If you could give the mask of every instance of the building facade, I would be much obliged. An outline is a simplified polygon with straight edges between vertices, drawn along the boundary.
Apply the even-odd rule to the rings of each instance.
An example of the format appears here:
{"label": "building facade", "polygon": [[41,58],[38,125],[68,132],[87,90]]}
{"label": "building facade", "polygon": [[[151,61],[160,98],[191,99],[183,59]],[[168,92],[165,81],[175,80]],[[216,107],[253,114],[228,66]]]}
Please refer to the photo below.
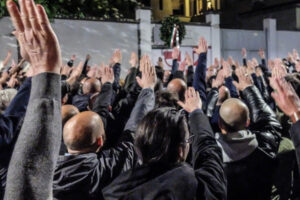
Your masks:
{"label": "building facade", "polygon": [[190,22],[192,19],[194,17],[203,15],[204,12],[215,10],[220,10],[221,8],[221,0],[151,0],[151,6],[153,14],[153,18],[155,21],[159,21],[168,16],[173,15],[179,16],[182,21],[186,22]]}

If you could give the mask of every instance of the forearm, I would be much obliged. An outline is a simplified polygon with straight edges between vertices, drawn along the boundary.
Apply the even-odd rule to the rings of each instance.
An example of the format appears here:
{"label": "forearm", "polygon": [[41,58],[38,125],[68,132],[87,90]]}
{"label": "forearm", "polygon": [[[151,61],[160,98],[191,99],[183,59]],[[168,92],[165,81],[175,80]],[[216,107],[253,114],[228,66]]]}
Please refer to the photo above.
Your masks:
{"label": "forearm", "polygon": [[86,76],[88,71],[87,70],[89,59],[86,59],[83,67],[82,74]]}
{"label": "forearm", "polygon": [[138,72],[137,68],[133,67],[130,69],[130,72],[127,76],[125,80],[125,84],[124,88],[127,92],[128,90],[133,83],[134,85],[135,80],[136,82],[137,70]]}
{"label": "forearm", "polygon": [[251,125],[252,128],[257,128],[260,126],[265,127],[270,126],[277,127],[281,127],[280,124],[276,118],[275,114],[272,110],[267,104],[264,100],[257,88],[254,86],[250,86],[243,90],[242,92],[242,96],[248,107],[250,111]]}
{"label": "forearm", "polygon": [[134,107],[132,111],[129,119],[126,125],[124,130],[127,131],[135,132],[139,123],[143,118],[146,114],[154,108],[155,101],[155,97],[154,92],[152,89],[148,88],[142,90]]}
{"label": "forearm", "polygon": [[113,87],[111,83],[105,83],[102,87],[100,94],[97,97],[92,110],[97,113],[99,114],[102,119],[104,126],[105,128],[106,126],[106,122],[109,114],[109,110],[108,109],[111,104],[111,101],[113,93]]}
{"label": "forearm", "polygon": [[42,73],[32,78],[32,88],[28,108],[26,114],[24,123],[22,127],[20,135],[15,146],[8,172],[6,191],[6,199],[48,199],[52,198],[52,184],[53,174],[58,156],[61,139],[62,124],[61,119],[61,94],[60,77],[58,74],[48,73]]}
{"label": "forearm", "polygon": [[177,59],[173,59],[172,64],[172,69],[171,74],[173,74],[173,76],[178,69],[178,64]]}
{"label": "forearm", "polygon": [[192,156],[193,160],[192,163],[197,177],[207,180],[206,184],[210,186],[207,188],[212,188],[217,189],[218,193],[214,193],[214,199],[226,199],[226,182],[225,173],[223,167],[221,150],[218,146],[208,120],[201,110],[197,110],[190,114],[190,131],[194,136],[194,140],[192,146]]}
{"label": "forearm", "polygon": [[230,96],[233,98],[238,98],[239,96],[239,95],[236,88],[233,83],[233,79],[230,75],[230,77],[225,78],[225,86],[229,89],[230,93]]}
{"label": "forearm", "polygon": [[243,60],[243,66],[247,66],[247,59],[245,58],[243,58],[242,62]]}
{"label": "forearm", "polygon": [[199,92],[201,99],[204,105],[206,104],[206,69],[207,55],[206,53],[202,53],[199,55],[198,64],[195,71],[193,83],[193,88],[194,86],[195,90]]}
{"label": "forearm", "polygon": [[298,165],[298,169],[300,173],[300,166],[299,168],[300,164],[300,120],[299,120],[293,124],[290,130],[290,132],[291,138],[293,142],[295,147],[295,151]]}
{"label": "forearm", "polygon": [[188,67],[187,78],[187,85],[188,87],[192,87],[193,84],[194,72],[193,66],[192,65]]}
{"label": "forearm", "polygon": [[120,73],[121,69],[121,65],[120,63],[116,63],[113,67],[113,70],[115,79],[113,85],[114,90],[117,91],[115,90],[119,89]]}
{"label": "forearm", "polygon": [[218,89],[216,88],[212,88],[208,94],[207,100],[207,104],[205,109],[204,110],[206,114],[206,116],[211,117],[212,117],[218,100],[219,94]]}

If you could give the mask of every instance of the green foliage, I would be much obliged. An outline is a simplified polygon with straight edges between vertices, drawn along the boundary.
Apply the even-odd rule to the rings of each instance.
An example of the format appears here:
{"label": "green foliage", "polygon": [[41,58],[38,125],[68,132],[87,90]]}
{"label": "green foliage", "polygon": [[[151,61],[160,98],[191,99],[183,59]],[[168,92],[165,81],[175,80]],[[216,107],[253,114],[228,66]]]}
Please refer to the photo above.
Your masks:
{"label": "green foliage", "polygon": [[[168,17],[167,17],[162,21],[162,25],[160,29],[160,37],[162,41],[164,41],[166,46],[170,47],[170,41],[172,36],[172,32],[175,24],[178,26],[179,26],[179,41],[180,45],[181,43],[184,38],[186,34],[186,32],[184,24],[180,21],[178,17],[172,16]],[[175,42],[176,44],[176,41]]]}
{"label": "green foliage", "polygon": [[[141,6],[140,2],[136,0],[35,0],[36,3],[43,5],[47,13],[50,18],[54,18],[55,16],[75,18],[98,17],[109,19],[128,18],[134,18],[134,11],[136,6]],[[6,0],[1,0],[0,7],[0,18],[8,14],[6,8],[5,4]]]}

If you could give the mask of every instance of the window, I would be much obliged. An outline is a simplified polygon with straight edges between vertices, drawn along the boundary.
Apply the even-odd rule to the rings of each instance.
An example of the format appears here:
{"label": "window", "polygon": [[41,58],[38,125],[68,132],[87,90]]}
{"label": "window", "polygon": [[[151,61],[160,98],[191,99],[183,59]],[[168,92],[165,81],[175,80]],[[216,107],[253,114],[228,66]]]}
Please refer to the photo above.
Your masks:
{"label": "window", "polygon": [[159,9],[162,10],[163,10],[163,0],[159,0]]}

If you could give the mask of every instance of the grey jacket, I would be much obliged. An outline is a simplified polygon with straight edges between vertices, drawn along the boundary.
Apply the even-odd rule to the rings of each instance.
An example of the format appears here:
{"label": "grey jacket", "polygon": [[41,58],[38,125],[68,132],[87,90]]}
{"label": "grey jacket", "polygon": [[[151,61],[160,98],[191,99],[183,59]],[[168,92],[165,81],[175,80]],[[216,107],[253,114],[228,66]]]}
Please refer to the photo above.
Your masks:
{"label": "grey jacket", "polygon": [[52,179],[54,172],[54,170],[58,156],[61,139],[62,122],[61,117],[61,88],[60,75],[51,73],[43,73],[33,77],[32,82],[31,94],[24,122],[14,150],[8,170],[7,183],[5,195],[5,200],[34,200],[38,199],[43,200],[52,199]]}

